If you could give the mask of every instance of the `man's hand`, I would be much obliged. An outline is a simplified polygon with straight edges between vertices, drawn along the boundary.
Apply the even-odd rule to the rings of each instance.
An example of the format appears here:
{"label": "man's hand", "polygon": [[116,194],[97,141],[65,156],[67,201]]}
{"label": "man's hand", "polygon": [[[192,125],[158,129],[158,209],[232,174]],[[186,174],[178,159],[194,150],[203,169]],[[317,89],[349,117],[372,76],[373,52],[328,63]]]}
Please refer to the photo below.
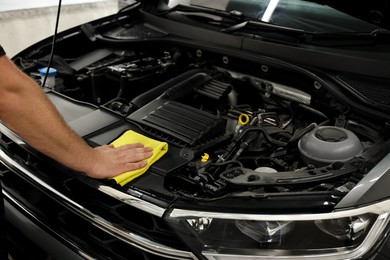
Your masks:
{"label": "man's hand", "polygon": [[147,164],[145,160],[152,156],[152,148],[148,147],[144,147],[144,145],[139,143],[135,143],[121,146],[122,147],[115,148],[111,145],[106,145],[97,147],[93,149],[94,155],[95,153],[95,158],[91,164],[90,170],[86,170],[85,172],[88,176],[101,179],[114,177],[122,173],[139,169],[145,167]]}
{"label": "man's hand", "polygon": [[[116,148],[109,145],[93,148],[86,143],[78,134],[71,129],[42,90],[40,86],[26,74],[18,69],[13,62],[4,55],[0,57],[0,120],[10,129],[27,143],[39,151],[51,158],[76,171],[83,172],[89,176],[95,178],[110,178],[125,172],[139,169],[146,166],[145,160],[152,156],[152,149],[144,146],[143,144],[131,144]],[[30,108],[34,108],[33,114]]]}

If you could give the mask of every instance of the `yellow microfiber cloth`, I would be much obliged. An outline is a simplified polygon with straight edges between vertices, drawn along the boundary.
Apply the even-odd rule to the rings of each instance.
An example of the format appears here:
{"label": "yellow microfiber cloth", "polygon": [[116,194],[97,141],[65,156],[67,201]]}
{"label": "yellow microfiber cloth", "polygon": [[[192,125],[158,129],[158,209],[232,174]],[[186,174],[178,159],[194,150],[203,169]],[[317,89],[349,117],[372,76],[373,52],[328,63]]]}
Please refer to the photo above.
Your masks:
{"label": "yellow microfiber cloth", "polygon": [[146,160],[148,164],[143,168],[137,170],[126,172],[117,176],[113,178],[118,184],[122,186],[146,172],[150,166],[163,156],[168,150],[168,144],[165,142],[158,141],[150,138],[131,130],[125,132],[118,138],[111,143],[115,147],[119,147],[126,144],[137,143],[142,143],[146,147],[151,147],[153,150],[153,155]]}

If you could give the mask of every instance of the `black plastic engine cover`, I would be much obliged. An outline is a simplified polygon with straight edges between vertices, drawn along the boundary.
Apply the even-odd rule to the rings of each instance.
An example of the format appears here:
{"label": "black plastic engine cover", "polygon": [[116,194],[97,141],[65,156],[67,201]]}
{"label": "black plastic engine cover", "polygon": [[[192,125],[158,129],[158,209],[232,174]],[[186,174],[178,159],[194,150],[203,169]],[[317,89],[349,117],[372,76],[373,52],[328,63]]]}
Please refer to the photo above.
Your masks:
{"label": "black plastic engine cover", "polygon": [[224,136],[226,129],[226,120],[222,118],[175,101],[161,99],[157,99],[130,115],[128,119],[141,125],[144,129],[146,131],[164,141],[178,145],[182,147],[192,147],[203,146],[220,137]]}

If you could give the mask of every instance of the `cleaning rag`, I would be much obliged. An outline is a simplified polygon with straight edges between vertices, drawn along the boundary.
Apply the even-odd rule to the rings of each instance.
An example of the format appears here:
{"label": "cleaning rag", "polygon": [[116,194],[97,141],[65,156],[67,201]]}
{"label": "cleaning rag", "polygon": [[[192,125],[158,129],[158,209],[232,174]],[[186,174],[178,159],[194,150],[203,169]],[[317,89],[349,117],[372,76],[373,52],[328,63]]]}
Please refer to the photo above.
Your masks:
{"label": "cleaning rag", "polygon": [[147,159],[147,165],[143,168],[137,170],[126,172],[117,176],[113,178],[118,184],[122,186],[136,178],[140,176],[148,170],[150,166],[163,156],[168,150],[168,144],[165,142],[163,142],[147,137],[132,130],[129,130],[125,132],[118,138],[111,143],[115,147],[119,147],[123,145],[134,143],[142,143],[146,147],[151,147],[153,150],[153,155]]}

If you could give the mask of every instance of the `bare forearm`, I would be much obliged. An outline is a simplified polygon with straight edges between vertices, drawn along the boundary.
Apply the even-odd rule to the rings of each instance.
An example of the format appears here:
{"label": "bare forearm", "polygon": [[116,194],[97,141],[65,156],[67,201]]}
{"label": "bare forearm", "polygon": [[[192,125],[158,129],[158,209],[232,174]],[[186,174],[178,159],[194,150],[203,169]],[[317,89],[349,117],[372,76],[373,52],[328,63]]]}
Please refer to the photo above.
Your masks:
{"label": "bare forearm", "polygon": [[13,91],[4,93],[2,100],[0,117],[5,124],[28,143],[39,151],[72,168],[77,170],[84,171],[83,164],[75,160],[75,158],[84,161],[92,160],[92,158],[87,158],[91,149],[81,138],[70,129],[37,84],[22,72],[13,70],[8,72],[12,75],[17,87]]}
{"label": "bare forearm", "polygon": [[131,144],[116,148],[112,146],[103,146],[95,148],[91,147],[67,125],[51,102],[42,91],[39,85],[35,83],[32,79],[19,70],[7,57],[1,55],[0,60],[0,119],[13,131],[34,148],[66,166],[78,171],[84,172],[91,177],[100,178],[106,178],[113,177],[124,172],[135,170],[146,166],[145,160],[152,156],[152,149],[141,144]]}

